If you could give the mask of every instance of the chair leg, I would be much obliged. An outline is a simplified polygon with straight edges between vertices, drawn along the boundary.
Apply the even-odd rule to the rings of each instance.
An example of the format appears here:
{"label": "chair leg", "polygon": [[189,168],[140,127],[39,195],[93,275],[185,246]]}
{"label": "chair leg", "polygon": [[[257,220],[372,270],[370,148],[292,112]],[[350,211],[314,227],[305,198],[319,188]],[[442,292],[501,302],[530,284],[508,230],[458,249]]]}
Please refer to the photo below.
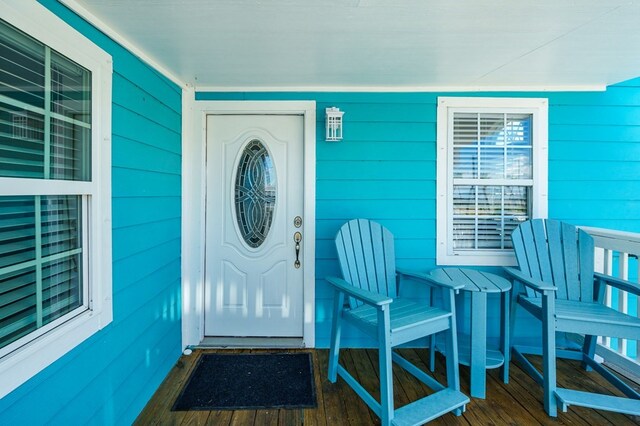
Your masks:
{"label": "chair leg", "polygon": [[[443,290],[443,298],[448,298],[448,302],[445,300],[445,307],[452,310],[452,315],[450,319],[449,329],[445,332],[446,340],[446,347],[445,351],[446,355],[446,363],[447,387],[454,390],[459,391],[460,389],[458,349],[457,330],[457,322],[455,310],[455,297],[452,291],[447,294]],[[465,407],[464,406],[453,411],[456,416],[460,416],[464,411]]]}
{"label": "chair leg", "polygon": [[[436,341],[436,335],[435,333],[430,336],[430,352],[429,367],[431,372],[435,372],[435,363]],[[434,306],[434,289],[432,286],[429,291],[429,302],[430,306]]]}
{"label": "chair leg", "polygon": [[[598,336],[590,335],[586,335],[583,346],[583,354],[588,357],[592,359],[594,358],[595,352]],[[582,365],[585,371],[592,371],[592,369],[587,363],[583,362]]]}
{"label": "chair leg", "polygon": [[394,408],[393,395],[392,356],[390,342],[390,319],[388,305],[378,311],[378,318],[379,366],[380,388],[380,411],[381,425],[386,426],[390,425],[393,418]]}
{"label": "chair leg", "polygon": [[511,330],[509,328],[511,318],[509,317],[510,313],[510,299],[509,292],[504,292],[501,296],[501,326],[500,334],[501,338],[501,348],[504,358],[504,362],[502,369],[503,382],[508,385],[509,379],[509,369],[511,356],[510,345]]}
{"label": "chair leg", "polygon": [[511,346],[513,346],[513,342],[517,311],[519,286],[516,281],[514,282],[511,290],[511,296],[509,310],[510,321],[509,326],[509,342],[510,348],[507,348],[511,354]]}
{"label": "chair leg", "polygon": [[437,333],[435,333],[430,336],[430,354],[429,367],[431,372],[435,372],[435,362],[436,342],[436,337]]}
{"label": "chair leg", "polygon": [[554,295],[542,297],[542,304],[543,316],[542,320],[543,328],[543,348],[543,377],[544,399],[544,408],[548,415],[552,417],[557,417],[557,400],[555,395],[556,387],[556,349],[555,320],[551,314],[555,310],[554,306],[555,304]]}
{"label": "chair leg", "polygon": [[330,382],[335,383],[337,379],[337,370],[340,346],[342,318],[342,313],[344,302],[344,293],[337,291],[334,296],[334,304],[331,335],[329,359],[328,362],[328,378]]}

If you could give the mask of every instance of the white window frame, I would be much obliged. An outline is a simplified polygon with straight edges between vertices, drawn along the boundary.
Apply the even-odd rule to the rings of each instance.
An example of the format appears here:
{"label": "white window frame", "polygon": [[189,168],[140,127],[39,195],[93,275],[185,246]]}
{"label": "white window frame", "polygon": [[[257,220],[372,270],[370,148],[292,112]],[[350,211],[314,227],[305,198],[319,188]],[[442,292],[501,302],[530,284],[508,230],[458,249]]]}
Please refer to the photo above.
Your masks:
{"label": "white window frame", "polygon": [[478,97],[438,97],[437,106],[437,239],[436,261],[439,265],[513,266],[517,264],[513,251],[493,250],[483,250],[455,252],[453,248],[453,233],[451,222],[453,211],[453,148],[452,137],[454,112],[470,112],[529,113],[533,115],[533,168],[532,207],[531,218],[547,218],[548,207],[548,98],[500,98]]}
{"label": "white window frame", "polygon": [[84,308],[74,315],[64,317],[48,326],[31,333],[34,338],[16,348],[9,346],[13,350],[0,352],[0,399],[54,362],[111,322],[113,318],[112,297],[111,176],[111,131],[112,57],[37,2],[18,0],[3,0],[2,19],[92,72],[91,126],[92,156],[92,180],[87,182],[75,181],[45,181],[41,179],[0,178],[0,196],[25,195],[83,195],[83,220],[84,252],[88,253],[86,282],[88,286]]}

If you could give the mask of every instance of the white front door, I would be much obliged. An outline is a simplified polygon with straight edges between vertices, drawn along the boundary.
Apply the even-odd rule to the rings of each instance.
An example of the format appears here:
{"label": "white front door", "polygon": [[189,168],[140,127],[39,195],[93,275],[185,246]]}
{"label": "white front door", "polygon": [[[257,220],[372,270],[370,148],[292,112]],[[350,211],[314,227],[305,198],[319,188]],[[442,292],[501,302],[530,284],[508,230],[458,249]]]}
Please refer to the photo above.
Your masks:
{"label": "white front door", "polygon": [[296,239],[304,238],[303,203],[303,117],[299,115],[208,115],[206,125],[206,185],[205,336],[303,337],[303,282],[302,243],[296,243]]}

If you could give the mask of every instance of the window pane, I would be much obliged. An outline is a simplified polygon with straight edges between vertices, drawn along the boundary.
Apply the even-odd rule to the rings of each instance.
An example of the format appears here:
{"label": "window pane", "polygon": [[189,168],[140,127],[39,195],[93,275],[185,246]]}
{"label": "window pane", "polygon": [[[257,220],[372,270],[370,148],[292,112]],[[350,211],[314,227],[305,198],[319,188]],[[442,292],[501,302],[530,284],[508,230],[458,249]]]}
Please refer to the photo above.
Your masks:
{"label": "window pane", "polygon": [[480,152],[480,158],[479,177],[485,179],[502,179],[505,175],[504,171],[505,169],[504,148],[485,148],[484,146]]}
{"label": "window pane", "polygon": [[453,126],[453,168],[454,178],[477,178],[478,168],[478,114],[460,113],[455,113],[453,118],[454,122]]}
{"label": "window pane", "polygon": [[34,260],[36,256],[35,215],[35,197],[31,196],[11,196],[9,197],[0,197],[0,269],[7,267]]}
{"label": "window pane", "polygon": [[44,83],[45,68],[44,64],[45,46],[0,19],[0,93],[16,101],[23,102],[36,107],[44,108]]}
{"label": "window pane", "polygon": [[484,113],[479,115],[479,128],[478,132],[479,136],[479,141],[481,145],[491,147],[491,146],[496,147],[496,146],[503,147],[505,143],[505,136],[504,132],[505,122],[505,114],[499,113]]}
{"label": "window pane", "polygon": [[528,147],[529,148],[508,148],[506,152],[507,158],[506,178],[511,179],[531,179],[533,176],[532,165],[533,153],[532,148]]}
{"label": "window pane", "polygon": [[507,146],[526,146],[531,147],[532,143],[532,124],[533,118],[532,114],[506,114],[505,139]]}
{"label": "window pane", "polygon": [[79,196],[41,196],[42,257],[44,257],[76,249],[81,247],[81,204]]}
{"label": "window pane", "polygon": [[530,188],[523,186],[491,186],[455,185],[453,197],[453,237],[454,249],[461,250],[491,249],[491,250],[511,248],[510,234],[516,226],[530,217]]}
{"label": "window pane", "polygon": [[90,129],[77,125],[59,120],[53,119],[51,122],[51,139],[50,152],[51,156],[50,165],[50,179],[89,181],[91,179],[90,160],[91,160],[90,139],[91,134]]}
{"label": "window pane", "polygon": [[44,178],[44,116],[0,102],[0,177],[11,177]]}
{"label": "window pane", "polygon": [[91,79],[90,72],[82,67],[54,51],[51,51],[51,110],[66,117],[87,123],[90,123],[91,87],[90,86]]}
{"label": "window pane", "polygon": [[37,330],[36,285],[36,271],[34,267],[30,267],[15,272],[4,274],[0,274],[0,348],[5,346],[31,332]]}
{"label": "window pane", "polygon": [[81,262],[81,256],[79,254],[45,264],[42,271],[43,277],[43,308],[43,324],[47,324],[81,306],[82,302],[81,272],[80,268]]}

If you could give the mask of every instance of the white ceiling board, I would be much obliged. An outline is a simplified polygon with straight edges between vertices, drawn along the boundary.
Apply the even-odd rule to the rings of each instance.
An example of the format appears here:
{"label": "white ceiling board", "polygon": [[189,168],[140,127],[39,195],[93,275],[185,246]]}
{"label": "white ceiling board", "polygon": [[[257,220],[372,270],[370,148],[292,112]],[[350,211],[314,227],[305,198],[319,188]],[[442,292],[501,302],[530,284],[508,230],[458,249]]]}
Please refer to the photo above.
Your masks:
{"label": "white ceiling board", "polygon": [[519,0],[456,1],[382,0],[151,0],[76,0],[67,3],[80,5],[181,80],[199,87],[256,89],[354,88],[408,88],[451,87],[470,88],[586,86],[603,86],[640,74],[640,31],[639,0]]}

